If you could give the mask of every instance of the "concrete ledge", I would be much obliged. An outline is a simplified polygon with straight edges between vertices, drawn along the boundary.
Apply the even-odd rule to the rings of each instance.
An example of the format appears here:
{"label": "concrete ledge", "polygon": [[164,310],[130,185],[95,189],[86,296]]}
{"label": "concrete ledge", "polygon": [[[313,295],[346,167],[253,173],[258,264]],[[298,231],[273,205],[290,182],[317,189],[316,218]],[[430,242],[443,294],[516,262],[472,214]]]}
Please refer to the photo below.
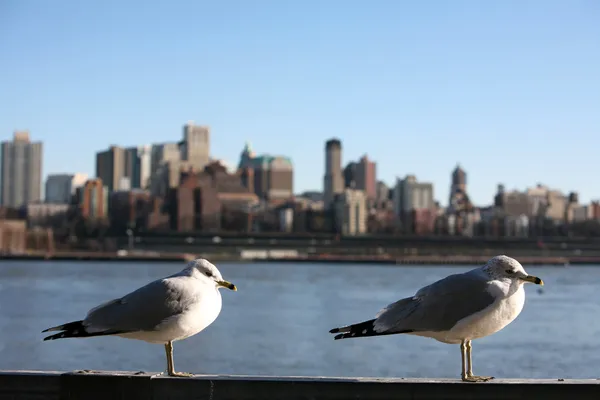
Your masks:
{"label": "concrete ledge", "polygon": [[201,375],[191,378],[177,378],[158,376],[148,373],[95,371],[80,372],[0,371],[0,400],[80,400],[137,399],[143,400],[158,399],[181,400],[201,399],[222,400],[263,400],[288,399],[292,400],[371,399],[432,399],[567,399],[571,400],[600,399],[600,380],[495,380],[485,383],[464,383],[458,380],[446,379],[331,378],[313,377],[284,377]]}

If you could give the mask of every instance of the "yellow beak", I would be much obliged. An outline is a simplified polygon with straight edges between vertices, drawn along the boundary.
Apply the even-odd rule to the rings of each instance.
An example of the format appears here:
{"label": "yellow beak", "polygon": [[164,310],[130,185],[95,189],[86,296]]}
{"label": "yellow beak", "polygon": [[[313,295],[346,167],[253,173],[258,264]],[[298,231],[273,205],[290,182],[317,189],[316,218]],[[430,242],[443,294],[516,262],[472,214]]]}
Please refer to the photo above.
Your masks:
{"label": "yellow beak", "polygon": [[217,284],[222,287],[229,289],[233,291],[237,291],[237,288],[233,283],[223,280],[219,281],[217,281]]}
{"label": "yellow beak", "polygon": [[544,285],[543,281],[539,278],[535,276],[531,275],[527,275],[527,276],[520,278],[523,280],[527,282],[528,282],[541,285],[542,286]]}

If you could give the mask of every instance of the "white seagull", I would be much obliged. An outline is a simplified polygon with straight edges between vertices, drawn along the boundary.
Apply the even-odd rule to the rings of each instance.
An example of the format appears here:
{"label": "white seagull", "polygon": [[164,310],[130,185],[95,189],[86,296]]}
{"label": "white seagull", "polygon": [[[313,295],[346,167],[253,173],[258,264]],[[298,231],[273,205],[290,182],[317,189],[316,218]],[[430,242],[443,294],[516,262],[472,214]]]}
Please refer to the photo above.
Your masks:
{"label": "white seagull", "polygon": [[332,329],[329,333],[339,333],[334,339],[342,339],[397,334],[401,333],[429,337],[448,344],[460,344],[462,363],[462,381],[475,382],[488,381],[494,377],[474,375],[472,367],[472,340],[484,337],[500,331],[519,315],[524,305],[525,299],[524,283],[529,282],[544,285],[540,278],[527,274],[521,264],[513,258],[501,254],[491,259],[484,266],[464,273],[451,275],[419,290],[414,296],[405,298],[389,305],[380,311],[374,319],[351,325]]}
{"label": "white seagull", "polygon": [[164,345],[167,359],[167,373],[171,376],[187,377],[193,375],[175,371],[173,359],[173,342],[187,338],[200,332],[210,325],[218,316],[222,307],[222,300],[219,289],[224,287],[236,292],[235,285],[223,279],[217,267],[205,259],[197,259],[189,262],[183,270],[165,278],[154,281],[122,297],[102,304],[90,310],[84,320],[76,321],[46,329],[42,332],[61,331],[43,339],[52,340],[66,338],[79,338],[110,335]]}

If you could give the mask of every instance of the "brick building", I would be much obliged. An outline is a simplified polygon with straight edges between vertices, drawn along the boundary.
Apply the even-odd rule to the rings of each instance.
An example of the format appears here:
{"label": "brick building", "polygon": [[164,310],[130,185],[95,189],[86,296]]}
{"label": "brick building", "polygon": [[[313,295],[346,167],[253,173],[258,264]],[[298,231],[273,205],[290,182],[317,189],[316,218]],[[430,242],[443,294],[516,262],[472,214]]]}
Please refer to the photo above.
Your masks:
{"label": "brick building", "polygon": [[275,156],[266,154],[258,156],[252,151],[249,143],[247,143],[241,154],[238,169],[240,170],[253,169],[253,180],[252,184],[255,194],[261,199],[267,200],[271,202],[279,202],[287,200],[293,196],[293,164],[289,158],[282,156]]}
{"label": "brick building", "polygon": [[81,216],[85,219],[101,219],[108,218],[108,200],[109,188],[103,184],[102,180],[98,178],[86,181],[83,186],[77,189],[76,194],[77,204],[78,204]]}
{"label": "brick building", "polygon": [[258,198],[254,192],[252,184],[254,181],[251,169],[244,169],[232,174],[228,172],[224,166],[217,162],[212,162],[202,172],[198,173],[191,171],[181,171],[180,185],[168,191],[163,208],[169,216],[170,229],[183,232],[199,230],[205,231],[218,230],[246,230],[250,228],[251,206],[258,202]]}

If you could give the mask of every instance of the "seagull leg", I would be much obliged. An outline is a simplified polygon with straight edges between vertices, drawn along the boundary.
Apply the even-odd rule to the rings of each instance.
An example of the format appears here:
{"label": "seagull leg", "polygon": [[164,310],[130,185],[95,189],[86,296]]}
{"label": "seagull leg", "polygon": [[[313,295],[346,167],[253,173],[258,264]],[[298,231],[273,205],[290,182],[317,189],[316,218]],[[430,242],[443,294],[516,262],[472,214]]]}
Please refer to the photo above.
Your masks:
{"label": "seagull leg", "polygon": [[461,373],[461,377],[463,381],[466,381],[467,375],[466,354],[466,342],[467,341],[463,340],[460,345],[461,354],[462,368]]}
{"label": "seagull leg", "polygon": [[169,376],[180,377],[191,377],[194,375],[193,374],[181,372],[176,372],[174,368],[173,353],[173,346],[172,341],[168,341],[165,345],[166,356],[167,360],[167,371]]}
{"label": "seagull leg", "polygon": [[466,340],[466,350],[468,361],[468,367],[467,371],[466,376],[462,381],[475,382],[485,382],[495,378],[491,376],[477,376],[473,374],[472,363],[472,345],[471,340]]}

